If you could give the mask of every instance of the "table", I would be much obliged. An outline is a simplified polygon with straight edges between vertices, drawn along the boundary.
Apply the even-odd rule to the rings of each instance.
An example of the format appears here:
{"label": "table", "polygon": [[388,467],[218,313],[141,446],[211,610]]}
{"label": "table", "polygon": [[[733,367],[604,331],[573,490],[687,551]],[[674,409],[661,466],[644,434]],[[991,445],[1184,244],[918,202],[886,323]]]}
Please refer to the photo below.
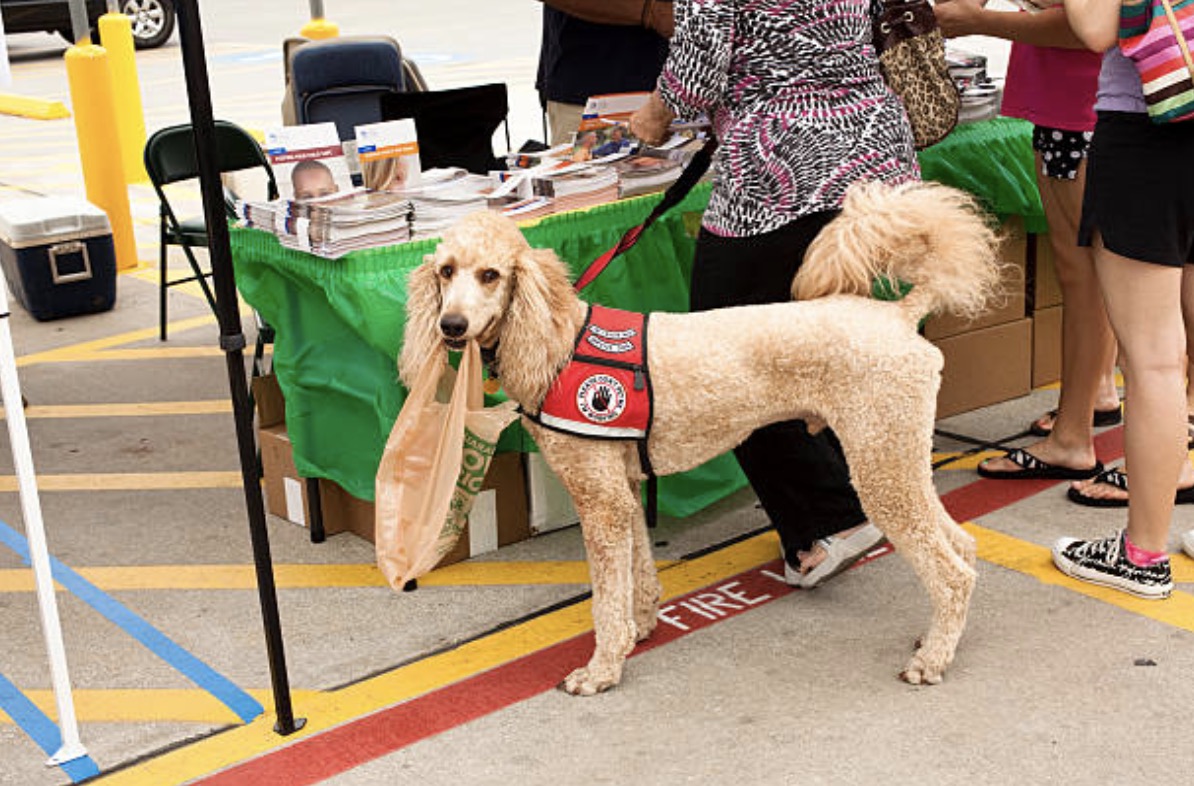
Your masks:
{"label": "table", "polygon": [[[237,285],[243,296],[275,329],[274,369],[286,400],[286,419],[299,475],[332,479],[357,498],[373,500],[375,470],[406,393],[397,381],[396,360],[401,344],[406,301],[405,278],[439,242],[435,239],[355,252],[334,261],[283,248],[269,232],[232,227],[230,233]],[[1031,125],[1023,121],[1000,118],[961,126],[948,138],[920,155],[923,176],[974,192],[999,216],[1023,216],[1028,231],[1042,231],[1044,220],[1032,170]],[[582,294],[585,299],[630,310],[685,311],[696,230],[711,189],[702,183],[677,207],[661,218],[631,250],[617,260]],[[547,217],[523,229],[531,246],[552,248],[576,271],[614,244],[625,230],[641,221],[660,198],[657,194]],[[747,485],[731,453],[687,473],[659,479],[660,512],[673,517],[685,517]],[[518,426],[503,433],[499,451],[535,449]]]}

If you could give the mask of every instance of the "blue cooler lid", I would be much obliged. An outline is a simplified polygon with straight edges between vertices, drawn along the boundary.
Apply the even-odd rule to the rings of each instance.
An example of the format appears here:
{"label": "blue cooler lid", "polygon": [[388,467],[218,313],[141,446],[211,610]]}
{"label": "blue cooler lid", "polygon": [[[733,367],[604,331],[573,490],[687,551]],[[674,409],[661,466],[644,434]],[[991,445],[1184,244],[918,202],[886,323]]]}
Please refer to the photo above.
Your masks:
{"label": "blue cooler lid", "polygon": [[103,210],[81,198],[57,196],[21,198],[0,203],[0,239],[15,249],[72,239],[79,239],[111,233],[111,227],[107,215]]}

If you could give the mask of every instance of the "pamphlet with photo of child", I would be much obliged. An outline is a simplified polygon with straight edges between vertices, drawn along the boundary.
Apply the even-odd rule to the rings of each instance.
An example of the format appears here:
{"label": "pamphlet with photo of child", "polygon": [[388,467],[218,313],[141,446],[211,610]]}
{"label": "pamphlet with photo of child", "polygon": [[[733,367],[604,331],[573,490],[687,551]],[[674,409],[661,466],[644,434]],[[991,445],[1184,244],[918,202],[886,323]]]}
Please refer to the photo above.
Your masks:
{"label": "pamphlet with photo of child", "polygon": [[[649,92],[631,92],[592,96],[587,99],[568,159],[576,163],[604,159],[614,160],[646,150],[649,146],[645,145],[629,132],[629,118],[651,97]],[[693,122],[673,122],[671,138],[654,149],[663,150],[684,145],[694,138],[703,136],[708,126],[708,120],[701,118]]]}
{"label": "pamphlet with photo of child", "polygon": [[358,159],[365,188],[371,191],[399,191],[417,186],[420,181],[421,169],[416,128],[414,119],[401,119],[358,126],[355,129]]}
{"label": "pamphlet with photo of child", "polygon": [[265,146],[267,155],[273,167],[281,198],[299,201],[350,192],[354,188],[345,155],[334,123],[287,126],[269,129],[265,133]]}

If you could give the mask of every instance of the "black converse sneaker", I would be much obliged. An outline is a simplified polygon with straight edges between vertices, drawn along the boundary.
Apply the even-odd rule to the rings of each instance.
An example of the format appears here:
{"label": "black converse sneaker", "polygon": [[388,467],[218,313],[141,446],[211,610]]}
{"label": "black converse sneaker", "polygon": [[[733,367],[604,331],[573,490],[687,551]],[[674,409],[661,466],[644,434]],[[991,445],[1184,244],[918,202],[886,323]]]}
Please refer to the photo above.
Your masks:
{"label": "black converse sneaker", "polygon": [[1173,588],[1169,559],[1147,567],[1137,566],[1128,560],[1124,542],[1125,530],[1107,538],[1085,541],[1072,538],[1062,538],[1056,541],[1052,549],[1053,562],[1060,571],[1073,578],[1118,589],[1145,599],[1162,599],[1169,596]]}

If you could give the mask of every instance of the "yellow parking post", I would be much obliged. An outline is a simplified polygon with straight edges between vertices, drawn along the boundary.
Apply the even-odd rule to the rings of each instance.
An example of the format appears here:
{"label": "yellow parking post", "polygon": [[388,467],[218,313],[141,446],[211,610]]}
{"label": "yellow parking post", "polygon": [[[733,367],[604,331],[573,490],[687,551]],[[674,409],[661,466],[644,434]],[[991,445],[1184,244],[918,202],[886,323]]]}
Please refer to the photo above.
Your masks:
{"label": "yellow parking post", "polygon": [[119,130],[122,166],[127,183],[141,183],[149,181],[143,162],[143,152],[146,139],[146,133],[142,101],[136,64],[130,18],[122,12],[102,14],[98,22],[101,42],[108,53],[108,59],[111,71],[116,123]]}
{"label": "yellow parking post", "polygon": [[338,26],[334,23],[322,18],[316,18],[311,20],[301,28],[300,33],[303,37],[313,40],[332,38],[338,36],[339,32]]}
{"label": "yellow parking post", "polygon": [[126,181],[124,176],[113,94],[112,78],[106,50],[102,47],[87,44],[70,47],[64,57],[75,120],[77,139],[87,199],[107,213],[112,229],[118,270],[137,267],[137,254]]}

